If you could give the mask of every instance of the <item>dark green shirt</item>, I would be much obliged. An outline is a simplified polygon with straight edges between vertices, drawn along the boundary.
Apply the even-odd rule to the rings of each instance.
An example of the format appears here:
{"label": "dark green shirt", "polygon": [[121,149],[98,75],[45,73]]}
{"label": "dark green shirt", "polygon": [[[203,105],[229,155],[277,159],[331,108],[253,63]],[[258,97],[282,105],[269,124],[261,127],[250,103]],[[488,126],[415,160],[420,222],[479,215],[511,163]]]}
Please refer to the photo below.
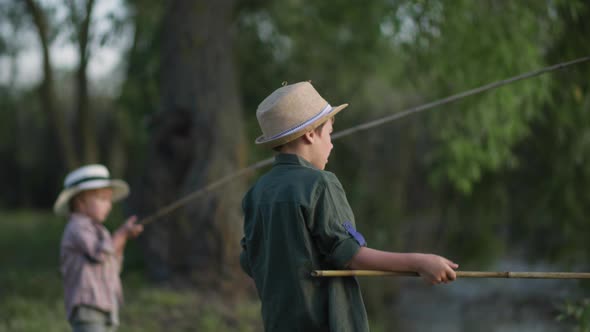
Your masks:
{"label": "dark green shirt", "polygon": [[333,173],[320,170],[302,158],[291,154],[278,154],[272,169],[258,180],[243,199],[244,225],[244,237],[241,242],[243,250],[239,260],[244,271],[254,279],[262,304],[262,315],[266,332],[293,331],[309,332],[318,331],[359,332],[368,331],[368,323],[365,309],[358,283],[355,277],[317,278],[309,276],[313,269],[345,269],[347,264],[364,244],[362,237],[354,236],[354,217],[341,184]]}

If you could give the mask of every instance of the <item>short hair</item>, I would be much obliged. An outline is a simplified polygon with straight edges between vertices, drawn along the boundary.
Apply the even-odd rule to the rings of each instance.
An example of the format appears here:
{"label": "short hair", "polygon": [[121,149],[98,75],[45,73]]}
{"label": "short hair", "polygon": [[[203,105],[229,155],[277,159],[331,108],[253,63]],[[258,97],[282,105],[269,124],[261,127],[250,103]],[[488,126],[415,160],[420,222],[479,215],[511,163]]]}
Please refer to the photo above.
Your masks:
{"label": "short hair", "polygon": [[70,199],[68,202],[69,211],[72,212],[77,212],[77,205],[76,203],[80,198],[85,191],[81,191],[72,197]]}
{"label": "short hair", "polygon": [[[327,122],[331,120],[333,124],[335,121],[335,116],[331,116],[327,121],[325,121],[313,130],[317,132],[321,131],[324,126]],[[281,152],[284,147],[288,144],[296,140],[293,140],[293,141],[282,144],[272,148],[273,150],[277,152]],[[299,138],[300,137],[296,138],[299,139]]]}

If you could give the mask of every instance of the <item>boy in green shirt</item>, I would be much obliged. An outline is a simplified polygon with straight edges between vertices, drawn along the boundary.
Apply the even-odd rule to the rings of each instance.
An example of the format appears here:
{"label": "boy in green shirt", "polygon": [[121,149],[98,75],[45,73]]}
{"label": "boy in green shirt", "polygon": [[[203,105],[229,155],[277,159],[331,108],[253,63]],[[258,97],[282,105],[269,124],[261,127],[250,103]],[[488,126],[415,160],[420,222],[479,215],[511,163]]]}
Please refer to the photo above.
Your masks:
{"label": "boy in green shirt", "polygon": [[243,198],[244,232],[240,262],[245,272],[254,279],[262,304],[262,313],[265,331],[343,331],[360,332],[369,330],[367,318],[358,283],[355,277],[325,278],[314,278],[309,275],[312,270],[333,269],[364,269],[418,272],[425,280],[433,284],[445,283],[455,280],[457,264],[437,255],[414,253],[391,253],[368,248],[363,237],[356,229],[354,217],[343,188],[335,175],[324,170],[332,148],[331,135],[334,116],[348,105],[333,107],[322,98],[308,81],[278,88],[260,104],[257,111],[257,118],[263,134],[255,143],[275,149],[278,153],[271,170],[259,179]]}

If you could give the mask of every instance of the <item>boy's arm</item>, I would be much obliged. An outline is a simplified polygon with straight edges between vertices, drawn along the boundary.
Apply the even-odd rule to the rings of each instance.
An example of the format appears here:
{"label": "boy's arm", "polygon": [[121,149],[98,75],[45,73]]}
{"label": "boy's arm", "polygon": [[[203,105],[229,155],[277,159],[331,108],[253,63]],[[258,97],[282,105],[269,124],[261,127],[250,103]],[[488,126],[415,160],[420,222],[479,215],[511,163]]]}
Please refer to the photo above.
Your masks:
{"label": "boy's arm", "polygon": [[114,249],[112,241],[108,241],[103,235],[101,230],[90,224],[75,223],[67,228],[63,241],[62,246],[69,249],[81,253],[91,264],[100,264],[110,255],[114,253]]}
{"label": "boy's arm", "polygon": [[456,279],[456,274],[454,270],[458,268],[458,265],[443,257],[431,254],[411,253],[396,253],[377,250],[365,247],[361,247],[357,253],[347,265],[351,269],[383,270],[392,271],[409,271],[419,273],[424,280],[433,284],[446,283]]}
{"label": "boy's arm", "polygon": [[126,220],[124,224],[117,229],[114,233],[112,238],[114,250],[116,255],[120,257],[122,256],[126,243],[128,239],[137,237],[143,230],[143,225],[139,224],[136,224],[137,216],[132,216]]}

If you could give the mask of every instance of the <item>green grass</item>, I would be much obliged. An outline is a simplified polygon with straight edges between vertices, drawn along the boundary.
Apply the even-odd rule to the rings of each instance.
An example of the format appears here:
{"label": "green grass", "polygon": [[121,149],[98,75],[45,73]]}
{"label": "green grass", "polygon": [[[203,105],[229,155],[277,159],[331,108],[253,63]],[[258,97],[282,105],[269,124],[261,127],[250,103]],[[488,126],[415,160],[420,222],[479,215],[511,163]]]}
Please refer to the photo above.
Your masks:
{"label": "green grass", "polygon": [[[61,280],[58,270],[59,244],[65,221],[44,212],[0,212],[0,332],[69,331],[69,326],[65,318]],[[260,304],[257,299],[249,298],[228,299],[213,291],[201,291],[193,289],[176,289],[168,287],[157,287],[146,280],[135,253],[139,251],[132,246],[126,256],[126,269],[122,276],[126,302],[121,313],[122,325],[118,332],[185,331],[261,331]]]}

